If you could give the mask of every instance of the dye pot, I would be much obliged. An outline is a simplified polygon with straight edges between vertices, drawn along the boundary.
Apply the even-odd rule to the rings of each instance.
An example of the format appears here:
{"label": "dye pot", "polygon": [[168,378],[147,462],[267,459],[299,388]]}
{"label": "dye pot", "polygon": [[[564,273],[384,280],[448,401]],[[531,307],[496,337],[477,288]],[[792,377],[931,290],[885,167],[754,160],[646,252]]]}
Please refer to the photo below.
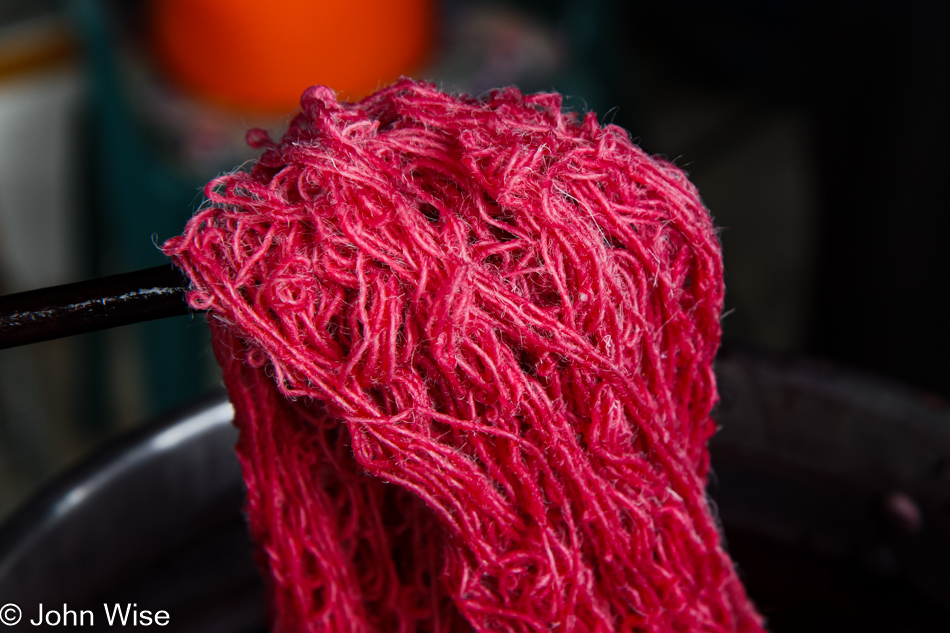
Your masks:
{"label": "dye pot", "polygon": [[[724,529],[726,544],[749,591],[774,633],[836,631],[916,632],[945,630],[950,618],[950,486],[950,406],[934,398],[834,366],[737,349],[725,349],[716,361],[722,401],[715,415],[723,428],[712,440],[713,471],[708,489]],[[266,630],[264,584],[256,569],[242,511],[243,488],[233,448],[236,437],[230,406],[222,393],[207,400],[122,436],[47,486],[0,527],[0,603],[20,605],[24,618],[15,628],[30,629],[39,607],[93,611],[95,622],[83,630],[116,630],[106,624],[102,605],[133,604],[138,610],[169,613],[168,632],[249,633]]]}

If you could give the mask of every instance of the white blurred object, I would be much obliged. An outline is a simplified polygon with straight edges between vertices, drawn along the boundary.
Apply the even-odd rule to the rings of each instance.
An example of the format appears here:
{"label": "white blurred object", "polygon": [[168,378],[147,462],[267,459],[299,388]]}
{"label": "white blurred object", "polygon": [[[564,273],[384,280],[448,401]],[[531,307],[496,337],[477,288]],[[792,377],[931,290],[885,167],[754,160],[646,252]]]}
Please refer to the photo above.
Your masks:
{"label": "white blurred object", "polygon": [[27,22],[0,26],[0,272],[5,292],[12,292],[70,281],[78,262],[76,218],[80,201],[77,192],[77,114],[82,92],[81,74],[76,64],[73,41],[63,17],[54,16],[31,19]]}

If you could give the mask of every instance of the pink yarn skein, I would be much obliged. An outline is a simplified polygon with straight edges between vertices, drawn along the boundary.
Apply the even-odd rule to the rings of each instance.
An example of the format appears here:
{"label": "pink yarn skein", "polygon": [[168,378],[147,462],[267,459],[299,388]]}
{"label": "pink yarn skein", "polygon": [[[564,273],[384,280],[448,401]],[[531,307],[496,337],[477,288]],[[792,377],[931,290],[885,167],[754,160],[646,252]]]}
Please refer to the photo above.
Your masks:
{"label": "pink yarn skein", "polygon": [[216,348],[241,431],[238,451],[248,489],[247,515],[269,581],[276,631],[509,631],[608,632],[761,631],[761,623],[724,551],[704,493],[716,389],[711,365],[719,343],[723,288],[720,247],[709,215],[683,171],[636,148],[622,129],[562,111],[559,95],[500,90],[482,99],[443,94],[430,85],[404,80],[357,103],[343,103],[324,86],[308,90],[287,134],[276,143],[259,131],[248,136],[264,153],[252,169],[215,178],[205,189],[209,202],[164,249],[191,278],[190,304],[210,312]]}

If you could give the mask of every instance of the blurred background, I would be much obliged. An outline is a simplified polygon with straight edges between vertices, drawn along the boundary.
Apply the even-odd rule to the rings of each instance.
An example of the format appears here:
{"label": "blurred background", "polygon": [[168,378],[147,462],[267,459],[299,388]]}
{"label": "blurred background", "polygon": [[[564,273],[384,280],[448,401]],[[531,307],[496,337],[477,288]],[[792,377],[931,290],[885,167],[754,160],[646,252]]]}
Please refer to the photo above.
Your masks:
{"label": "blurred background", "polygon": [[[322,82],[355,99],[404,74],[435,81],[445,89],[477,93],[514,83],[527,92],[557,90],[568,96],[567,105],[626,127],[645,149],[673,160],[690,173],[722,230],[727,288],[726,340],[791,354],[823,358],[910,385],[937,398],[950,395],[950,331],[945,298],[950,286],[950,210],[946,190],[950,164],[948,23],[939,2],[911,1],[686,0],[658,3],[589,0],[481,2],[474,0],[364,0],[360,2],[196,0],[0,0],[0,292],[9,293],[157,265],[164,261],[156,246],[179,231],[200,201],[203,182],[254,157],[244,146],[245,130],[260,125],[279,135],[306,86]],[[44,479],[110,436],[211,389],[219,382],[201,317],[184,317],[0,352],[0,519]]]}

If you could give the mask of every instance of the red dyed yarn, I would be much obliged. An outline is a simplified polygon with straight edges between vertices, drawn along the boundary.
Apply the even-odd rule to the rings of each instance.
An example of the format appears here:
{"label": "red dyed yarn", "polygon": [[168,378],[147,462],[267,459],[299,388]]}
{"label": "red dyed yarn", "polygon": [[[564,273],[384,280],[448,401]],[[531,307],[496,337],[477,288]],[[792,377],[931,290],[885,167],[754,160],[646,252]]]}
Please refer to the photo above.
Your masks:
{"label": "red dyed yarn", "polygon": [[242,432],[238,450],[248,488],[248,519],[270,577],[276,631],[556,631],[560,632],[761,631],[760,622],[724,551],[704,495],[715,388],[711,366],[719,341],[723,288],[720,251],[710,217],[682,171],[636,148],[622,129],[561,111],[560,96],[501,90],[482,100],[444,95],[431,86],[404,80],[356,104],[340,103],[327,87],[310,88],[287,134],[276,144],[259,131],[251,139],[266,150],[251,170],[218,177],[205,190],[210,202],[165,249],[192,279],[191,305],[211,312],[217,352]]}

